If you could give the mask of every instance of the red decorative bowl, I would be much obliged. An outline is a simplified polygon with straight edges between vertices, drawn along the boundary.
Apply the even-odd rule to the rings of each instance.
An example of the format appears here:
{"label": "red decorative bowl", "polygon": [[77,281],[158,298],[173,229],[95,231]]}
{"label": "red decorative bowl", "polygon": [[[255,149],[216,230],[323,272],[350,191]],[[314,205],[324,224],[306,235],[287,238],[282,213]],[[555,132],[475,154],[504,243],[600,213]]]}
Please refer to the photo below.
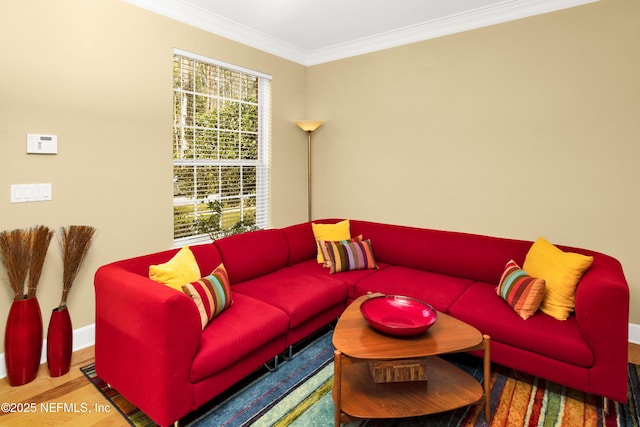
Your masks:
{"label": "red decorative bowl", "polygon": [[437,312],[432,306],[420,300],[410,297],[394,295],[384,295],[380,296],[372,297],[361,304],[360,310],[364,318],[374,329],[387,334],[399,336],[405,336],[416,335],[424,332],[430,328],[437,320]]}

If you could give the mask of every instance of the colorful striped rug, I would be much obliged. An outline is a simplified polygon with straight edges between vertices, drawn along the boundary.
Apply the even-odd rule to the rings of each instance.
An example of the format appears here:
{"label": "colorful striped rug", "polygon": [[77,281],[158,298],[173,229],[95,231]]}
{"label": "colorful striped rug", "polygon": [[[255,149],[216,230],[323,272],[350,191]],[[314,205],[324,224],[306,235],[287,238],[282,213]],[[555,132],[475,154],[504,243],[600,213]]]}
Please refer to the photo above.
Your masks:
{"label": "colorful striped rug", "polygon": [[[406,426],[473,427],[513,427],[517,426],[572,427],[582,426],[597,427],[640,427],[640,366],[629,364],[629,404],[623,405],[611,401],[608,416],[603,417],[602,399],[506,368],[494,365],[492,373],[491,409],[492,419],[487,423],[479,405],[464,408],[430,416],[390,420],[365,420],[348,423],[349,427],[402,427]],[[257,375],[251,380],[209,403],[205,407],[181,420],[180,426],[196,427],[209,426],[223,427],[250,426],[333,426],[333,404],[331,396],[333,377],[333,350],[330,331],[316,339],[295,354],[292,360],[282,363],[276,372]],[[84,373],[122,413],[131,425],[143,427],[155,425],[114,391],[99,387],[100,381],[90,367],[82,368]],[[481,360],[465,355],[456,355],[447,359],[478,379],[482,380]]]}

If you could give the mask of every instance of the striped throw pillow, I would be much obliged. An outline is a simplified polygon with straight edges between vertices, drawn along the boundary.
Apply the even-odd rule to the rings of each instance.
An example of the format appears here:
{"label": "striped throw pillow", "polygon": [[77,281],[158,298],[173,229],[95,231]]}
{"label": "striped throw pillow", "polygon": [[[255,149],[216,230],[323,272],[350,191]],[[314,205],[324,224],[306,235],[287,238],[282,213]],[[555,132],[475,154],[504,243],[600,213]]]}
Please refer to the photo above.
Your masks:
{"label": "striped throw pillow", "polygon": [[233,304],[232,294],[228,275],[224,266],[221,262],[210,275],[188,284],[182,287],[183,292],[191,297],[195,303],[200,314],[202,329],[204,329],[211,320]]}
{"label": "striped throw pillow", "polygon": [[364,240],[362,241],[348,241],[344,242],[340,241],[330,241],[324,242],[329,258],[328,262],[331,274],[344,271],[367,269],[378,269],[373,254],[370,240]]}
{"label": "striped throw pillow", "polygon": [[[330,267],[330,258],[329,251],[326,244],[326,241],[318,241],[318,247],[321,251],[323,255],[324,262],[323,263],[323,267],[328,268]],[[340,243],[342,244],[350,242],[355,242],[362,241],[363,239],[362,235],[358,235],[357,237],[346,240],[333,241],[336,243]]]}
{"label": "striped throw pillow", "polygon": [[516,312],[522,318],[526,320],[534,314],[539,308],[545,293],[545,281],[542,279],[531,277],[514,261],[510,260],[506,265],[498,286],[496,289],[498,295],[504,299]]}

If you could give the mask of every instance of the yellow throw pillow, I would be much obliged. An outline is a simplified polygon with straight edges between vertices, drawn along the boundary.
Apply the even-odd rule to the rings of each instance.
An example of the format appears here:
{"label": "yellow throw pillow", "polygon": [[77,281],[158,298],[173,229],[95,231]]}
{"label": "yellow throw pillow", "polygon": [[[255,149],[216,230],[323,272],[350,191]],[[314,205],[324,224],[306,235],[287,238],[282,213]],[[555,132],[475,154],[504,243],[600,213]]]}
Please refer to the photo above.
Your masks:
{"label": "yellow throw pillow", "polygon": [[149,277],[154,281],[165,284],[170,287],[182,292],[182,286],[200,279],[201,275],[197,262],[192,252],[188,246],[183,246],[167,263],[149,266]]}
{"label": "yellow throw pillow", "polygon": [[324,257],[321,248],[320,241],[338,241],[351,239],[349,220],[344,220],[335,224],[320,224],[312,223],[312,227],[317,247],[317,263],[323,264],[327,261]]}
{"label": "yellow throw pillow", "polygon": [[530,275],[545,280],[546,285],[545,294],[539,310],[559,320],[566,320],[575,309],[575,294],[578,283],[583,274],[593,263],[593,257],[571,252],[564,252],[543,238],[539,238],[531,247],[527,254],[522,268]]}

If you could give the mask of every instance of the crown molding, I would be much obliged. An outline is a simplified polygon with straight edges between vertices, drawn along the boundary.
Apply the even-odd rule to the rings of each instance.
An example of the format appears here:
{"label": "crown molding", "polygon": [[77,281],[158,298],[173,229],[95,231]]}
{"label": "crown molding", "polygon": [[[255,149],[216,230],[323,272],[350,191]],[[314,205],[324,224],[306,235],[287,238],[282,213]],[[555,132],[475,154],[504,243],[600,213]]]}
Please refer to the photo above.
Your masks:
{"label": "crown molding", "polygon": [[306,51],[248,27],[215,14],[209,11],[180,0],[122,0],[122,1],[156,13],[203,30],[240,43],[306,66],[308,54]]}
{"label": "crown molding", "polygon": [[439,19],[357,40],[309,52],[305,65],[309,66],[346,58],[413,43],[458,33],[524,18],[574,7],[595,2],[601,0],[511,0]]}
{"label": "crown molding", "polygon": [[121,0],[127,3],[140,7],[187,24],[263,51],[306,66],[314,65],[435,38],[515,20],[592,3],[600,0],[507,0],[485,7],[476,9],[392,31],[312,51],[307,51],[200,8],[181,0]]}

